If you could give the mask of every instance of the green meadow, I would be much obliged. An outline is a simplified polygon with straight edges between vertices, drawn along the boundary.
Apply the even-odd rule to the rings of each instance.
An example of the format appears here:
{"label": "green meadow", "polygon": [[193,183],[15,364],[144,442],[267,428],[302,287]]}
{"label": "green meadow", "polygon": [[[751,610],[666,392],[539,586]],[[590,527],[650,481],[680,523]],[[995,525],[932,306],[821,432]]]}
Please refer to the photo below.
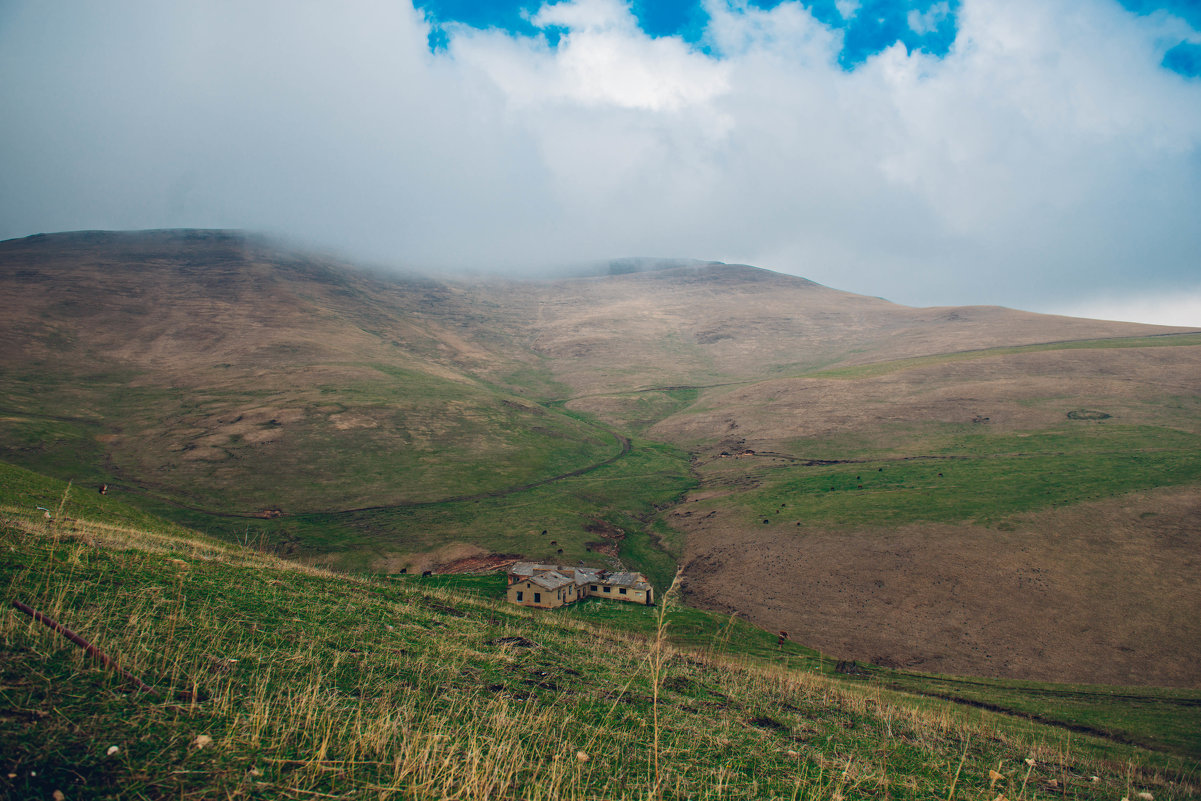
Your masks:
{"label": "green meadow", "polygon": [[842,461],[838,465],[779,460],[753,472],[760,485],[741,494],[738,502],[750,516],[827,525],[895,525],[918,521],[992,523],[1023,512],[1120,495],[1135,491],[1201,481],[1201,436],[1173,429],[1106,423],[1018,433],[979,433],[966,426],[947,426],[939,432],[926,432],[918,449],[904,432],[898,439],[905,445],[891,446],[885,433],[870,447],[856,437],[844,445],[836,438],[796,444],[811,460]]}

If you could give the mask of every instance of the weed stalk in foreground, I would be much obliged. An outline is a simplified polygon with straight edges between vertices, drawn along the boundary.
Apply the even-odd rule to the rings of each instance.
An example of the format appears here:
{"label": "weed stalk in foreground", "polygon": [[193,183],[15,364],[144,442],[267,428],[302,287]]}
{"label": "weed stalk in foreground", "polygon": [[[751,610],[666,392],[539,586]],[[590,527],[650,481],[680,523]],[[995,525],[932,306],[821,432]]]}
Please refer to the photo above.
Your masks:
{"label": "weed stalk in foreground", "polygon": [[677,589],[680,578],[680,572],[678,569],[670,585],[662,597],[656,619],[656,632],[650,665],[652,690],[653,735],[653,757],[654,779],[652,797],[657,799],[661,797],[663,780],[661,775],[660,754],[659,697],[666,657],[665,644],[668,624],[667,615],[669,601]]}

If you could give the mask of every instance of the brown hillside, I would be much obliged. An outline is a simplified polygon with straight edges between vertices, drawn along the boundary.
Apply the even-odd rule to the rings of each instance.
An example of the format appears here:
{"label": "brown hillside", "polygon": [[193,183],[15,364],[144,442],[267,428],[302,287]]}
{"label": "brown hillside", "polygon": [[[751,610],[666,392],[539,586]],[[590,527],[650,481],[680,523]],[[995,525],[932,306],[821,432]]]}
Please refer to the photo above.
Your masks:
{"label": "brown hillside", "polygon": [[824,287],[804,279],[740,265],[713,264],[700,267],[677,267],[640,273],[558,281],[479,285],[474,288],[510,316],[509,325],[524,332],[524,344],[551,359],[556,375],[581,396],[672,385],[701,385],[799,372],[836,365],[850,365],[963,350],[1064,340],[1162,333],[1172,328],[1041,315],[996,307],[971,307],[916,309]]}
{"label": "brown hillside", "polygon": [[683,565],[690,602],[747,617],[841,656],[930,670],[1066,680],[1201,685],[1197,546],[1201,515],[1201,339],[1180,329],[1049,316],[993,307],[913,309],[743,265],[667,263],[660,269],[560,280],[442,280],[371,272],[236,232],[164,231],[48,235],[0,243],[0,458],[62,477],[117,484],[122,491],[219,531],[223,514],[268,521],[254,530],[268,541],[331,564],[384,566],[440,564],[447,553],[588,559],[597,525],[622,534],[627,545],[605,544],[628,559],[647,558],[658,543]]}

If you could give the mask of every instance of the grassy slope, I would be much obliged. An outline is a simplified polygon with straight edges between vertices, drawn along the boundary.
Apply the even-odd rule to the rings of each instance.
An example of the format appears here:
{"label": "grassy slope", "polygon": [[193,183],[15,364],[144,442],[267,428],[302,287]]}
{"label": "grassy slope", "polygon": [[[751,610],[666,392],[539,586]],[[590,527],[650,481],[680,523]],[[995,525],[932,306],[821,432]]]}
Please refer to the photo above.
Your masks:
{"label": "grassy slope", "polygon": [[609,458],[618,446],[606,431],[526,399],[486,378],[489,373],[518,375],[542,391],[555,385],[537,359],[505,339],[483,317],[485,304],[462,302],[445,286],[418,279],[380,279],[332,261],[275,248],[254,238],[203,232],[90,233],[0,242],[0,286],[5,322],[0,328],[0,455],[9,460],[59,475],[128,486],[175,503],[219,512],[252,513],[268,507],[303,513],[437,499],[494,491],[555,476]]}
{"label": "grassy slope", "polygon": [[1106,339],[1086,339],[1008,347],[995,347],[892,360],[814,371],[805,374],[811,377],[856,378],[876,376],[916,367],[974,360],[996,356],[1051,351],[1186,346],[1201,344],[1201,334],[1196,333],[1147,336],[1129,336]]}
{"label": "grassy slope", "polygon": [[[791,668],[776,663],[763,633],[738,624],[715,628],[704,615],[686,610],[668,612],[668,627],[687,647],[656,652],[648,610],[589,604],[558,614],[537,613],[489,600],[477,585],[474,593],[421,581],[369,581],[336,576],[202,538],[83,520],[51,522],[9,509],[0,528],[0,567],[6,588],[0,622],[3,790],[11,796],[155,797],[196,794],[253,797],[646,798],[995,798],[1112,798],[1148,789],[1158,798],[1189,798],[1196,788],[1165,776],[1196,777],[1188,761],[1125,747],[1105,750],[1089,738],[871,687],[856,687],[811,670],[814,654],[790,647]],[[8,607],[17,598],[53,616],[93,641],[159,692],[143,696],[61,638]],[[764,653],[731,661],[724,650]],[[63,487],[44,482],[43,495]]]}
{"label": "grassy slope", "polygon": [[1050,430],[1012,434],[982,434],[970,427],[950,426],[925,432],[919,453],[899,449],[869,454],[839,447],[836,439],[803,443],[807,452],[829,456],[837,453],[850,464],[796,466],[786,461],[754,470],[759,486],[737,498],[751,519],[780,516],[820,525],[898,525],[916,521],[974,521],[986,525],[1023,512],[1153,488],[1201,482],[1201,436],[1165,428],[1084,423]]}
{"label": "grassy slope", "polygon": [[[203,231],[141,234],[79,234],[9,242],[0,247],[0,279],[11,304],[4,359],[0,359],[0,458],[88,486],[109,483],[115,496],[232,541],[270,541],[288,553],[332,560],[345,567],[387,570],[453,558],[465,549],[586,557],[597,525],[623,529],[630,548],[648,550],[640,521],[689,487],[685,456],[661,444],[639,443],[625,456],[621,436],[579,414],[531,399],[565,394],[543,359],[525,350],[486,299],[462,300],[460,291],[418,279],[377,279],[336,263],[272,248],[257,240]],[[285,512],[277,521],[254,517],[271,508]]]}
{"label": "grassy slope", "polygon": [[183,390],[160,386],[129,386],[149,379],[145,374],[99,377],[65,370],[52,378],[39,371],[4,370],[3,403],[8,413],[0,430],[0,447],[10,460],[18,459],[33,468],[143,489],[177,503],[219,511],[251,513],[267,507],[309,512],[385,503],[422,502],[466,494],[492,491],[553,476],[610,457],[617,448],[611,436],[579,421],[477,384],[394,367],[361,365],[305,387],[270,386],[250,392],[242,382]]}

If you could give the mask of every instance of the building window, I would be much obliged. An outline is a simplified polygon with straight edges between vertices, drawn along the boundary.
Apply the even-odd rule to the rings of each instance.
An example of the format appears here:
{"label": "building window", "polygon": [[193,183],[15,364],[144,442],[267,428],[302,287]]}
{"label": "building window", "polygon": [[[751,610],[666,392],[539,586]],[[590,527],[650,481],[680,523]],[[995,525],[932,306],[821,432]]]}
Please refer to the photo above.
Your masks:
{"label": "building window", "polygon": [[627,593],[627,588],[623,587],[619,589],[619,593],[622,595],[626,595]]}
{"label": "building window", "polygon": [[521,591],[517,591],[516,594],[516,601],[518,602],[522,602],[523,600],[523,592]]}
{"label": "building window", "polygon": [[593,585],[592,587],[592,591],[595,592],[599,592],[600,590],[599,585]]}
{"label": "building window", "polygon": [[610,593],[611,591],[611,587],[607,586],[605,586],[603,591],[606,593]]}
{"label": "building window", "polygon": [[536,592],[534,594],[534,602],[536,603],[540,603],[541,601],[540,593]]}

